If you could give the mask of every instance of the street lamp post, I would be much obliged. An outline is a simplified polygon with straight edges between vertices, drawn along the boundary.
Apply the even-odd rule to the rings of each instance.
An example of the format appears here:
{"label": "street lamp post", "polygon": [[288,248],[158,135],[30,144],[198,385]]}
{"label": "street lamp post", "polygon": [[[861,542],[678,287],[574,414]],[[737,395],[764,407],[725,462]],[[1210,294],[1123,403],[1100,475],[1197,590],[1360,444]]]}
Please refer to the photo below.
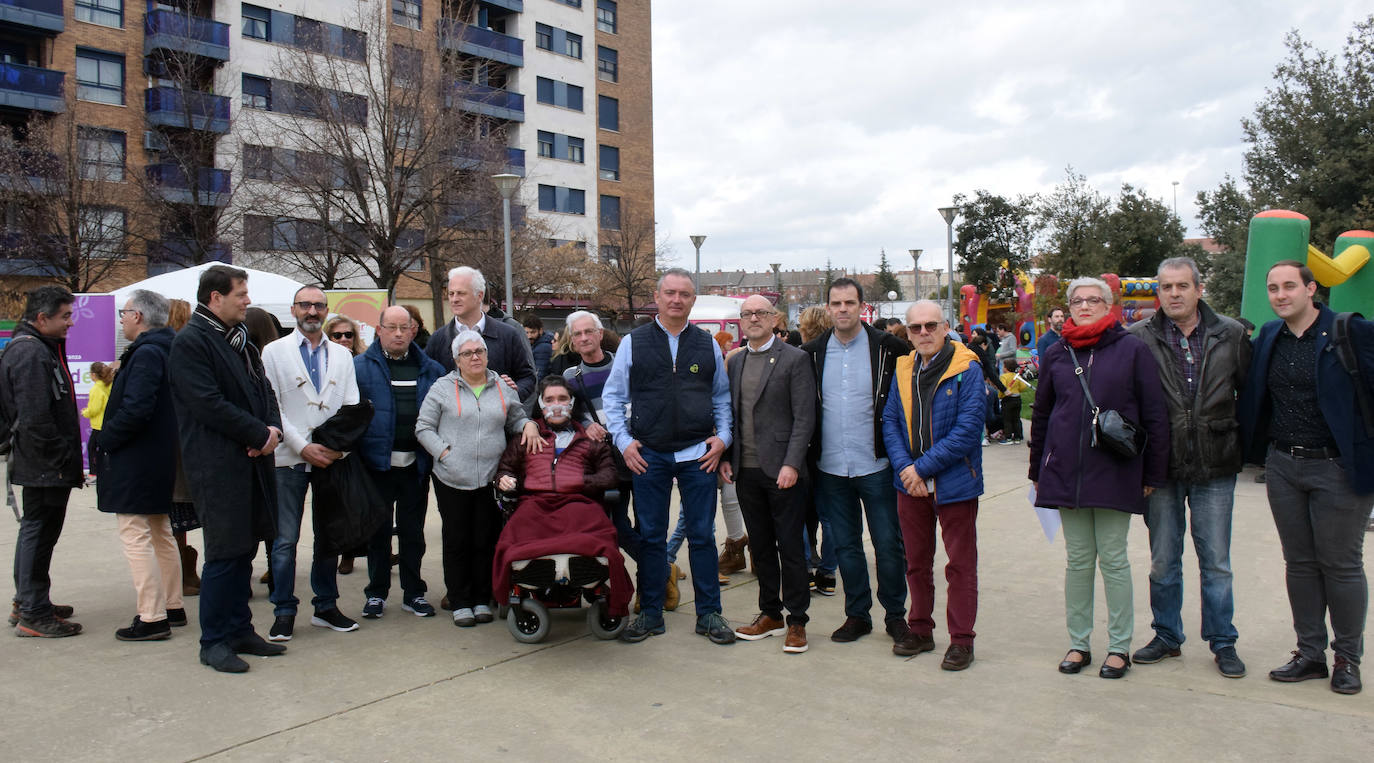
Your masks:
{"label": "street lamp post", "polygon": [[514,314],[514,300],[512,286],[512,250],[511,227],[511,199],[517,188],[521,179],[518,175],[507,173],[502,173],[491,176],[502,198],[504,246],[504,284],[506,304],[505,310],[508,317]]}
{"label": "street lamp post", "polygon": [[1172,181],[1173,191],[1173,202],[1174,214],[1176,218],[1178,217],[1177,198],[1177,189],[1180,183],[1179,181]]}
{"label": "street lamp post", "polygon": [[946,295],[946,315],[952,325],[954,316],[953,277],[955,272],[953,261],[953,239],[952,228],[953,222],[960,208],[951,206],[937,209],[947,224],[947,243],[948,259],[947,263],[951,278]]}
{"label": "street lamp post", "polygon": [[941,287],[942,280],[941,277],[943,270],[937,267],[934,270],[937,280],[937,288],[936,290],[937,298]]}
{"label": "street lamp post", "polygon": [[919,270],[919,261],[923,251],[922,249],[910,249],[909,252],[913,258],[913,300],[918,300],[923,298],[920,293]]}
{"label": "street lamp post", "polygon": [[707,237],[704,235],[690,235],[690,239],[695,249],[696,257],[694,287],[694,291],[700,294],[700,248]]}

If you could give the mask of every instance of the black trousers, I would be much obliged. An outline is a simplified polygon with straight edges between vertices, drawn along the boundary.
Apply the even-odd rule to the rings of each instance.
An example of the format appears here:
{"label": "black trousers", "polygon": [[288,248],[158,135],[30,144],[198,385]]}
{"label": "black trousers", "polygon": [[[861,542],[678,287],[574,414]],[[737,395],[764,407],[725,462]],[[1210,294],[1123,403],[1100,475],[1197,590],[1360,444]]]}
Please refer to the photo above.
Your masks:
{"label": "black trousers", "polygon": [[759,584],[759,608],[764,615],[781,620],[784,606],[788,612],[786,620],[788,624],[805,625],[809,619],[807,611],[810,601],[809,580],[803,548],[803,531],[806,515],[807,492],[802,481],[785,490],[777,488],[776,480],[768,477],[759,468],[741,468],[736,475],[737,494],[748,534],[750,550]]}
{"label": "black trousers", "polygon": [[1003,425],[1002,432],[1005,440],[1023,440],[1023,431],[1021,413],[1021,404],[1020,395],[1004,397],[1000,402],[1001,408]]}
{"label": "black trousers", "polygon": [[203,647],[249,635],[253,630],[249,602],[252,584],[252,562],[257,549],[248,554],[226,559],[206,560],[201,571],[202,584],[199,602],[200,641]]}
{"label": "black trousers", "polygon": [[26,619],[39,618],[51,613],[53,604],[50,599],[51,580],[49,575],[53,551],[62,531],[71,487],[22,487],[23,516],[20,523],[14,561],[15,600],[19,602],[21,613]]}
{"label": "black trousers", "polygon": [[[399,550],[400,583],[405,600],[424,595],[428,586],[421,576],[421,563],[426,550],[424,527],[428,501],[427,483],[415,465],[407,467],[394,467],[384,472],[371,472],[377,485],[394,505],[394,521]],[[391,581],[391,539],[393,532],[393,523],[389,521],[381,525],[368,544],[367,551],[369,581],[365,589],[366,597],[387,599]]]}
{"label": "black trousers", "polygon": [[435,480],[437,506],[442,520],[443,569],[447,595],[454,610],[488,604],[492,599],[492,567],[495,547],[500,531],[499,513],[491,489],[485,487],[473,490],[456,489]]}

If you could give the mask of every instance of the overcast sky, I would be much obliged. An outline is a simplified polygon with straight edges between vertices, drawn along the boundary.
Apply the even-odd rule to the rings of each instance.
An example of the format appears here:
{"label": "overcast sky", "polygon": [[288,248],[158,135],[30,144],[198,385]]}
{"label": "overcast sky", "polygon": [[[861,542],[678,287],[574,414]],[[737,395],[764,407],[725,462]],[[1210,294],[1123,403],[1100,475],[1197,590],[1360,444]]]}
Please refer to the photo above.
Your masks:
{"label": "overcast sky", "polygon": [[1292,28],[1319,47],[1335,53],[1370,3],[1335,1],[1084,2],[930,3],[913,0],[655,0],[653,10],[656,212],[659,233],[674,249],[676,265],[694,267],[690,234],[706,234],[701,269],[823,267],[826,261],[859,270],[876,270],[882,247],[896,270],[911,268],[910,248],[924,249],[922,268],[945,267],[947,231],[937,211],[956,194],[981,188],[1003,195],[1050,191],[1070,164],[1101,191],[1114,196],[1125,181],[1172,205],[1176,180],[1178,211],[1191,236],[1201,235],[1194,218],[1196,192],[1214,188],[1226,173],[1241,175],[1241,119],[1251,114],[1284,54],[1283,37]]}

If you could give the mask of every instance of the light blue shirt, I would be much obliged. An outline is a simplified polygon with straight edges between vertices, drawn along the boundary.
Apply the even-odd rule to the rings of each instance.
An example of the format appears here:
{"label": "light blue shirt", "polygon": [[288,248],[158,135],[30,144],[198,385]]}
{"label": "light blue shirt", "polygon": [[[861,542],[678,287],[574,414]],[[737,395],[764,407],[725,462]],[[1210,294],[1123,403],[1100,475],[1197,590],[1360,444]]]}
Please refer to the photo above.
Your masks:
{"label": "light blue shirt", "polygon": [[843,342],[832,332],[825,349],[822,389],[821,450],[817,468],[828,474],[844,477],[858,477],[875,473],[889,466],[886,458],[875,458],[874,427],[875,416],[872,365],[867,333],[861,329],[858,335],[847,343]]}
{"label": "light blue shirt", "polygon": [[327,367],[327,353],[324,342],[330,341],[326,338],[322,337],[319,345],[312,349],[308,338],[297,329],[297,334],[300,338],[299,347],[300,354],[314,388],[318,392],[321,387],[323,377],[326,373]]}
{"label": "light blue shirt", "polygon": [[[629,376],[632,363],[632,339],[627,336],[616,349],[610,374],[603,389],[602,398],[608,429],[617,448],[623,452],[635,438],[628,432],[628,417],[631,398],[629,387]],[[728,375],[719,345],[712,340],[715,368],[712,384],[712,410],[717,436],[727,447],[731,444],[732,418],[731,401]],[[709,447],[703,441],[678,451],[674,455],[676,462],[695,460],[705,455]],[[674,334],[665,328],[671,357],[675,360],[678,351],[680,334]],[[689,324],[683,330],[700,330]],[[659,327],[663,327],[656,316]]]}

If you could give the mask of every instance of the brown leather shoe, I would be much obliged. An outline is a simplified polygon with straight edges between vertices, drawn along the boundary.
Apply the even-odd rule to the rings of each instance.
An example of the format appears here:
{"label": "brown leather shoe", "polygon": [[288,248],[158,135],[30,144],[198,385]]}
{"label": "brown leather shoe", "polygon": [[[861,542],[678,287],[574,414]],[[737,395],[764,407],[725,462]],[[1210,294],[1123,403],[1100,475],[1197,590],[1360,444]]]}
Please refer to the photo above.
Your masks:
{"label": "brown leather shoe", "polygon": [[354,569],[354,558],[349,556],[343,556],[340,559],[337,569],[337,573],[341,575],[347,575],[352,573]]}
{"label": "brown leather shoe", "polygon": [[968,668],[974,659],[973,647],[959,644],[952,644],[947,650],[941,665],[941,669],[951,671],[959,671]]}
{"label": "brown leather shoe", "polygon": [[807,651],[808,645],[804,626],[799,624],[792,624],[787,627],[786,637],[783,649],[785,653],[801,653]]}
{"label": "brown leather shoe", "polygon": [[895,643],[892,648],[894,655],[903,656],[913,656],[925,652],[934,651],[935,645],[932,634],[919,634],[909,631],[905,637]]}
{"label": "brown leather shoe", "polygon": [[745,570],[747,564],[745,556],[745,551],[748,541],[747,535],[735,540],[726,540],[718,560],[719,574],[728,575]]}
{"label": "brown leather shoe", "polygon": [[184,546],[179,549],[181,561],[182,581],[183,596],[198,596],[201,588],[201,580],[197,572],[198,552],[194,547]]}
{"label": "brown leather shoe", "polygon": [[671,563],[670,566],[665,590],[664,605],[664,611],[675,611],[679,604],[680,600],[680,591],[678,582],[679,568],[675,563]]}
{"label": "brown leather shoe", "polygon": [[737,628],[735,632],[738,638],[751,641],[763,639],[772,636],[779,636],[789,632],[787,627],[783,621],[769,616],[763,613],[759,613],[751,624]]}

